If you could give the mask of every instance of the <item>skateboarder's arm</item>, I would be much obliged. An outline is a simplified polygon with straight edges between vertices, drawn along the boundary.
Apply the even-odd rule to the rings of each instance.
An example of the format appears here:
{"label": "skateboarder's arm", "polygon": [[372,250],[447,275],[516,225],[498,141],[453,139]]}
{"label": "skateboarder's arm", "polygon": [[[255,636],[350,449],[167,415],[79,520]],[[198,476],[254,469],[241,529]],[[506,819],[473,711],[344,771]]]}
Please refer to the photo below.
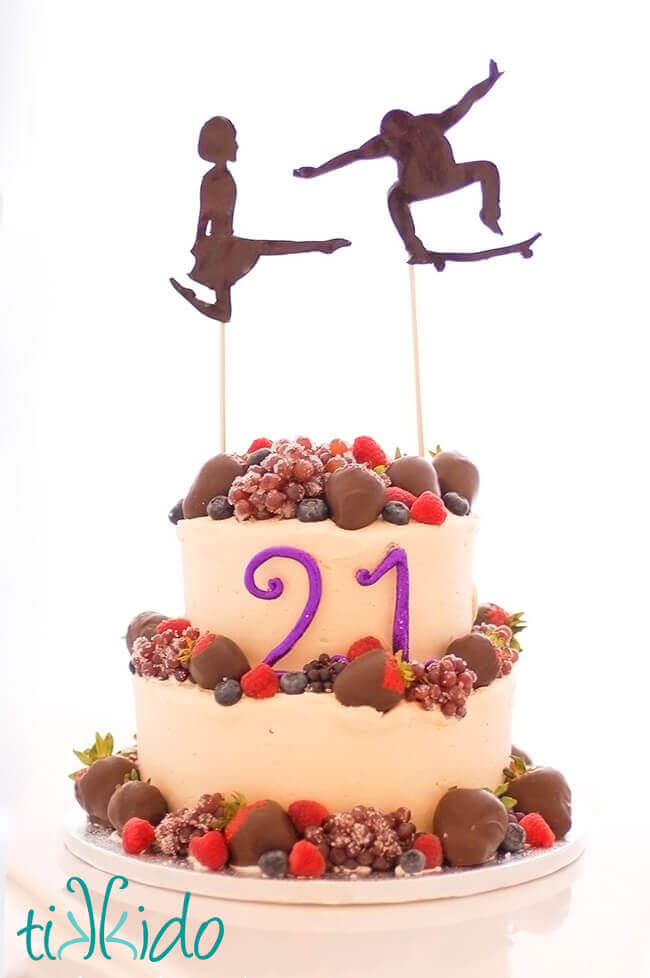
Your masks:
{"label": "skateboarder's arm", "polygon": [[379,158],[388,155],[388,150],[381,136],[375,136],[356,149],[342,153],[317,167],[304,166],[294,170],[294,177],[309,178],[319,176],[357,161],[362,160]]}
{"label": "skateboarder's arm", "polygon": [[502,73],[498,69],[496,62],[491,60],[488,78],[470,88],[468,91],[456,105],[452,106],[437,116],[439,126],[444,130],[449,128],[461,120],[476,102],[485,96],[491,89]]}

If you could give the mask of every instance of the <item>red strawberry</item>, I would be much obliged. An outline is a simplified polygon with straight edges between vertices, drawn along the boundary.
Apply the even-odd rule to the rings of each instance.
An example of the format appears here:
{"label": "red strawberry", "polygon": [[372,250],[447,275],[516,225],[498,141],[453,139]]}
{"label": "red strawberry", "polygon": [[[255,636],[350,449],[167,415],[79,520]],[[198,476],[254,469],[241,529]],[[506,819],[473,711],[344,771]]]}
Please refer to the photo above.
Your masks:
{"label": "red strawberry", "polygon": [[372,636],[366,636],[353,643],[348,650],[347,654],[347,658],[351,661],[357,658],[366,652],[383,648],[382,644],[379,640]]}
{"label": "red strawberry", "polygon": [[189,845],[189,853],[203,866],[210,870],[221,870],[228,860],[228,849],[222,833],[212,829],[202,836],[191,839]]}
{"label": "red strawberry", "polygon": [[413,847],[423,853],[425,857],[425,869],[433,869],[442,865],[443,859],[443,852],[441,842],[437,835],[430,833],[423,833],[414,842]]}
{"label": "red strawberry", "polygon": [[337,699],[345,706],[370,706],[381,712],[386,712],[396,706],[404,696],[405,687],[403,679],[394,656],[379,647],[359,656],[347,665],[336,677],[333,687],[333,691]]}
{"label": "red strawberry", "polygon": [[386,489],[386,497],[387,501],[401,502],[410,510],[417,497],[412,493],[397,486],[391,486]]}
{"label": "red strawberry", "polygon": [[155,829],[151,823],[141,818],[133,817],[126,822],[122,829],[121,838],[123,848],[126,853],[131,854],[140,854],[148,850],[155,838]]}
{"label": "red strawberry", "polygon": [[271,440],[267,438],[262,437],[254,440],[251,444],[248,449],[247,454],[251,454],[259,449],[264,448],[271,448],[273,444]]}
{"label": "red strawberry", "polygon": [[330,813],[325,806],[317,802],[306,800],[299,800],[291,804],[288,809],[288,813],[295,827],[300,833],[304,833],[305,829],[310,826],[320,826],[328,818]]}
{"label": "red strawberry", "polygon": [[445,520],[447,516],[447,510],[441,498],[429,491],[423,493],[413,504],[411,508],[411,517],[418,522],[433,525],[441,525]]}
{"label": "red strawberry", "polygon": [[197,655],[210,645],[216,638],[215,633],[207,632],[200,637],[194,646],[191,652],[191,656],[193,657]]}
{"label": "red strawberry", "polygon": [[167,630],[171,630],[179,635],[187,628],[191,627],[191,622],[185,618],[177,618],[175,619],[165,619],[158,624],[156,628],[156,633],[161,634]]}
{"label": "red strawberry", "polygon": [[324,874],[326,867],[325,859],[319,849],[312,843],[306,840],[300,840],[293,847],[290,853],[289,860],[289,869],[293,876],[300,877],[315,878]]}
{"label": "red strawberry", "polygon": [[548,848],[554,844],[555,840],[555,835],[550,827],[543,817],[538,813],[528,813],[522,818],[519,823],[525,831],[528,844],[533,847]]}
{"label": "red strawberry", "polygon": [[245,673],[241,679],[241,686],[245,695],[254,698],[269,698],[273,696],[278,692],[279,686],[279,677],[267,663],[260,663],[252,669]]}
{"label": "red strawberry", "polygon": [[368,436],[360,436],[355,439],[353,445],[352,449],[355,460],[359,463],[363,463],[367,464],[372,468],[386,465],[387,459],[383,450],[374,439]]}

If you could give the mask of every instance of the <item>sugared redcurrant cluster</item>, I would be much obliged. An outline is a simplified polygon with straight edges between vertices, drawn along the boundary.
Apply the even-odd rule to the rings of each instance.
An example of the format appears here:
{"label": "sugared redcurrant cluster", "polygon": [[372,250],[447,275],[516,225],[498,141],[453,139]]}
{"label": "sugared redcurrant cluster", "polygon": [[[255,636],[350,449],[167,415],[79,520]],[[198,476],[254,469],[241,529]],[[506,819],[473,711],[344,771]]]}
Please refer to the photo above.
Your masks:
{"label": "sugared redcurrant cluster", "polygon": [[184,808],[166,815],[156,828],[155,833],[154,851],[167,856],[184,859],[188,854],[189,844],[192,839],[203,835],[226,817],[227,811],[223,794],[203,794],[194,808]]}
{"label": "sugared redcurrant cluster", "polygon": [[504,624],[498,626],[491,624],[484,623],[474,626],[473,630],[485,635],[492,643],[495,647],[499,656],[501,664],[501,676],[508,676],[512,670],[513,665],[518,661],[519,653],[517,649],[512,647],[511,643],[513,639],[513,631],[508,625]]}
{"label": "sugared redcurrant cluster", "polygon": [[185,682],[189,676],[187,665],[190,653],[200,635],[199,630],[190,626],[179,632],[168,628],[160,634],[156,633],[150,639],[143,636],[135,640],[130,663],[131,671],[140,676],[157,678],[165,680],[173,676],[178,682]]}
{"label": "sugared redcurrant cluster", "polygon": [[406,699],[417,702],[426,710],[439,709],[445,716],[461,718],[466,715],[466,701],[472,690],[477,675],[468,668],[464,660],[454,655],[445,655],[439,660],[435,660],[426,667],[414,662],[411,667],[415,678],[413,683],[407,688]]}
{"label": "sugared redcurrant cluster", "polygon": [[410,821],[410,812],[406,809],[400,809],[388,816],[383,814],[376,807],[356,806],[349,811],[337,813],[329,817],[322,826],[310,826],[305,831],[305,837],[319,848],[330,867],[335,871],[355,871],[362,867],[367,867],[379,872],[391,870],[397,863],[404,849],[409,848],[415,833],[415,828]]}

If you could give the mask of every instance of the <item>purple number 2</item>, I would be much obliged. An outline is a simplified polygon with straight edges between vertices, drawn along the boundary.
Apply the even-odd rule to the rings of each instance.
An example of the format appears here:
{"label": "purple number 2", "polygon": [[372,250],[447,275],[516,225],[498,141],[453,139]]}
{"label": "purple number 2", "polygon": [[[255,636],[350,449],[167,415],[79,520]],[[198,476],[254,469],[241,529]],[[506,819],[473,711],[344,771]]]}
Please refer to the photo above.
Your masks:
{"label": "purple number 2", "polygon": [[393,548],[373,572],[363,569],[357,571],[356,576],[357,582],[363,586],[373,585],[395,567],[397,575],[395,609],[393,623],[393,652],[401,652],[405,661],[409,660],[409,577],[408,558],[404,548]]}
{"label": "purple number 2", "polygon": [[309,594],[303,611],[295,626],[281,642],[267,654],[264,661],[271,666],[286,655],[307,630],[313,620],[322,596],[322,577],[316,561],[305,551],[291,547],[279,546],[265,549],[256,554],[250,561],[245,570],[244,582],[247,589],[253,596],[267,600],[277,599],[283,594],[284,588],[282,581],[278,578],[270,578],[265,591],[255,584],[255,573],[260,566],[272,558],[286,558],[294,560],[302,564],[307,573],[309,584]]}

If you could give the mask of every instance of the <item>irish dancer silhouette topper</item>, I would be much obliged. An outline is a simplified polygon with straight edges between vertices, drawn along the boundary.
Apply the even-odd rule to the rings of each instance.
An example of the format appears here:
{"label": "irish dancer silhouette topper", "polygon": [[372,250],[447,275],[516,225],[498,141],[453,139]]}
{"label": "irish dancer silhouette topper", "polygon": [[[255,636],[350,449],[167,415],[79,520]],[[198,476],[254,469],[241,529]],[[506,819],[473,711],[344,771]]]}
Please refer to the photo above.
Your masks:
{"label": "irish dancer silhouette topper", "polygon": [[495,163],[483,160],[457,164],[445,133],[465,116],[475,103],[489,92],[502,73],[492,59],[487,78],[475,85],[454,105],[442,112],[415,116],[408,111],[397,109],[388,112],[381,121],[379,134],[357,148],[343,153],[316,167],[303,166],[293,170],[296,177],[313,178],[357,161],[391,157],[396,161],[398,170],[397,180],[388,192],[388,206],[391,217],[409,255],[409,264],[432,264],[442,272],[447,261],[475,261],[517,252],[527,259],[532,256],[531,246],[540,235],[510,245],[477,252],[443,252],[428,250],[416,233],[410,206],[414,203],[449,194],[475,183],[480,183],[482,198],[480,220],[495,233],[500,234],[499,173]]}
{"label": "irish dancer silhouette topper", "polygon": [[201,183],[199,216],[196,237],[192,251],[196,263],[189,273],[190,278],[215,292],[216,301],[212,303],[199,299],[193,290],[182,285],[174,278],[169,279],[174,288],[201,313],[222,323],[230,322],[231,316],[231,289],[234,284],[253,269],[261,257],[313,252],[331,253],[350,244],[348,240],[340,238],[317,241],[258,240],[235,236],[233,229],[233,216],[236,199],[236,186],[227,164],[236,160],[237,146],[235,127],[229,119],[217,116],[207,121],[201,129],[198,145],[199,157],[215,165],[204,175]]}

